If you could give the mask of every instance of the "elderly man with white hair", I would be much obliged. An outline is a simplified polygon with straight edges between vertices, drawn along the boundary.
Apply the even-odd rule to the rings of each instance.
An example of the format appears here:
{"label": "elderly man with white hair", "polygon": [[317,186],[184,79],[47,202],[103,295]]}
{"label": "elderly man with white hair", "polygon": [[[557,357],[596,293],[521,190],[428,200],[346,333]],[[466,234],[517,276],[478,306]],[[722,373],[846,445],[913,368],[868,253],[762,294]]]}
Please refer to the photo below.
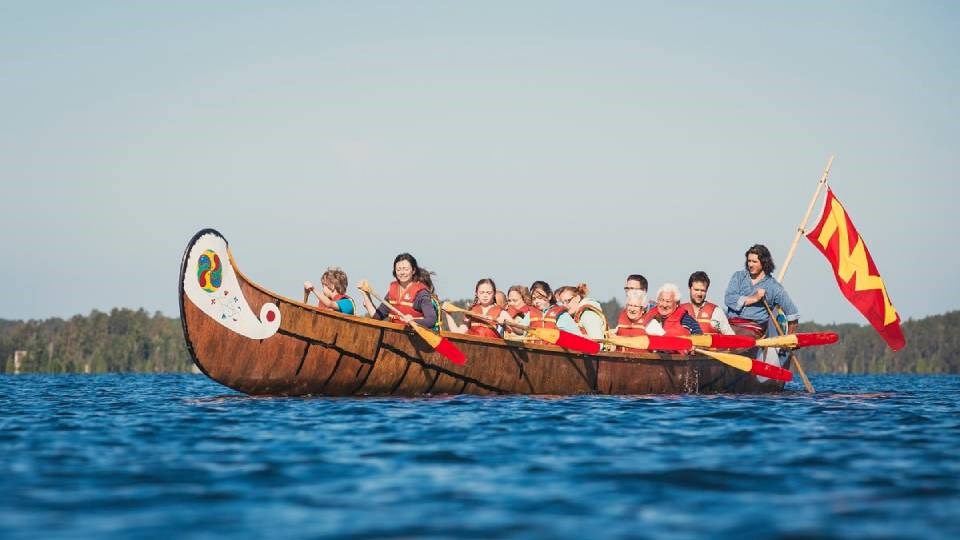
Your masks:
{"label": "elderly man with white hair", "polygon": [[694,334],[698,335],[703,333],[697,321],[684,310],[678,308],[680,301],[680,291],[677,285],[671,283],[667,283],[658,288],[656,308],[652,309],[645,315],[643,320],[646,327],[646,332],[651,335],[684,336]]}

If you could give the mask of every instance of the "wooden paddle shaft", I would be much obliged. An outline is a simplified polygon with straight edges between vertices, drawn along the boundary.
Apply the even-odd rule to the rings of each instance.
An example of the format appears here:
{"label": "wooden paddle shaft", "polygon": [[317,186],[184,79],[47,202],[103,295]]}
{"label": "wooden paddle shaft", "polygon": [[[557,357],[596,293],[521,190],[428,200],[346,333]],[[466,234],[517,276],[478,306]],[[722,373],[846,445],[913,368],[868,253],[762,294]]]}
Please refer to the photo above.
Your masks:
{"label": "wooden paddle shaft", "polygon": [[[789,355],[790,360],[795,364],[800,375],[806,391],[809,393],[815,393],[815,390],[812,384],[809,380],[797,356],[791,351]],[[779,335],[783,335],[785,334],[765,297],[762,301],[768,313],[770,320],[774,325]]]}

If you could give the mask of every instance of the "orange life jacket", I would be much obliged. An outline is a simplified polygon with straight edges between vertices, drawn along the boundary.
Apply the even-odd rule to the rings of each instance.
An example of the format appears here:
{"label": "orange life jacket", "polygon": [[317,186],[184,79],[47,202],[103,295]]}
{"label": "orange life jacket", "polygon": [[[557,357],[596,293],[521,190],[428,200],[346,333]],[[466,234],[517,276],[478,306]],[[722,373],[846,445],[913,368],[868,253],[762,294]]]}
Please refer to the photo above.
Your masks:
{"label": "orange life jacket", "polygon": [[529,310],[530,323],[529,327],[556,329],[557,327],[557,318],[565,311],[563,307],[556,305],[552,305],[545,311],[541,311],[535,307]]}
{"label": "orange life jacket", "polygon": [[[500,334],[496,330],[496,326],[481,320],[469,317],[464,317],[468,327],[467,334],[485,337],[499,338]],[[503,309],[496,305],[492,305],[486,314],[487,317],[495,319],[499,316]],[[470,309],[471,313],[476,313],[480,315],[484,315],[482,307],[478,304],[474,304]]]}
{"label": "orange life jacket", "polygon": [[646,335],[645,326],[642,316],[639,322],[633,323],[627,316],[625,308],[621,312],[618,318],[617,328],[615,330],[615,335],[626,337],[630,337]]}
{"label": "orange life jacket", "polygon": [[691,303],[685,303],[680,305],[677,310],[683,309],[693,317],[700,327],[704,334],[718,334],[717,330],[712,324],[712,316],[715,310],[718,306],[710,302],[705,301],[698,313],[696,307]]}
{"label": "orange life jacket", "polygon": [[[427,288],[422,282],[413,282],[404,289],[402,291],[398,281],[394,281],[389,286],[385,299],[399,311],[415,318],[423,318],[423,313],[414,309],[413,305],[417,294],[422,290],[427,290]],[[404,322],[392,309],[389,313],[389,321],[402,324]]]}
{"label": "orange life jacket", "polygon": [[[686,311],[678,306],[667,318],[660,322],[667,336],[679,336],[690,335],[690,331],[681,324],[681,320]],[[644,316],[643,321],[645,325],[654,319],[660,320],[660,314],[658,309],[652,309]]]}

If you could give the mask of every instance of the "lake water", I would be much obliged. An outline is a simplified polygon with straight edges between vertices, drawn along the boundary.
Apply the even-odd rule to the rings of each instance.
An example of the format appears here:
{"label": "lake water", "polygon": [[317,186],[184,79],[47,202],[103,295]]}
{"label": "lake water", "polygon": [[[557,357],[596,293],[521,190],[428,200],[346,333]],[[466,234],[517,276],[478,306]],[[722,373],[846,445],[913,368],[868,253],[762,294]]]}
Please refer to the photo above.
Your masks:
{"label": "lake water", "polygon": [[232,392],[200,375],[0,376],[0,535],[4,538],[535,538],[734,537],[939,538],[960,536],[960,376],[814,376],[818,394],[811,397],[791,382],[791,392],[778,396],[580,397],[442,397],[426,399],[252,398]]}

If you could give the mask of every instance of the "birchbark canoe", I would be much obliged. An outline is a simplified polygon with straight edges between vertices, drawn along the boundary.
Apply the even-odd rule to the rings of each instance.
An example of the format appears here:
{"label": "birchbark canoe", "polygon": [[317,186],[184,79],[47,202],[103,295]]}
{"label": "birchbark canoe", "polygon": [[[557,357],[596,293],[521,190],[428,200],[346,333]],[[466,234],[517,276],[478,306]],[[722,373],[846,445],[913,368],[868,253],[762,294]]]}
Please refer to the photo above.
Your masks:
{"label": "birchbark canoe", "polygon": [[631,395],[650,394],[753,393],[781,392],[785,384],[746,373],[705,356],[646,352],[602,352],[591,356],[551,346],[443,332],[444,336],[465,353],[467,364],[458,367],[433,351],[415,332],[398,324],[326,310],[279,295],[251,281],[238,269],[225,238],[214,229],[203,229],[188,242],[181,264],[179,287],[180,314],[187,348],[197,367],[214,381],[249,395],[410,396],[464,394],[492,395],[497,394],[565,395],[582,394]]}

